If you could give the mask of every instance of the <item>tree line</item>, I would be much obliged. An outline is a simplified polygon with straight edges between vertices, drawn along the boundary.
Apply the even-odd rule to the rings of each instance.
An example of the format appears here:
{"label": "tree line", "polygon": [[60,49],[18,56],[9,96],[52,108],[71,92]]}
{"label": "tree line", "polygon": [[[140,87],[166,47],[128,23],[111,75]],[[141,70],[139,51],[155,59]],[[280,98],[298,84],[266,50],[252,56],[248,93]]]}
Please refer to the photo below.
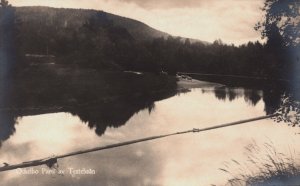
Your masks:
{"label": "tree line", "polygon": [[[164,71],[170,74],[175,74],[179,71],[192,72],[266,77],[277,79],[295,79],[295,73],[291,73],[299,69],[299,22],[297,22],[299,15],[299,4],[296,0],[288,1],[266,0],[265,5],[263,9],[266,15],[262,21],[257,24],[255,28],[262,33],[262,37],[267,38],[267,43],[251,42],[238,46],[226,44],[219,39],[211,44],[207,44],[200,42],[191,42],[188,38],[184,41],[180,38],[170,36],[150,39],[137,39],[125,28],[117,25],[111,20],[107,18],[106,13],[100,11],[90,16],[83,24],[75,26],[67,22],[61,23],[64,18],[64,12],[61,17],[51,18],[44,17],[40,20],[32,18],[30,22],[19,17],[16,23],[19,30],[17,35],[18,41],[18,50],[25,54],[48,54],[55,55],[57,63],[69,65],[77,65],[83,67],[89,67],[104,70],[127,70],[144,71],[158,73]],[[67,11],[62,9],[61,12]]]}

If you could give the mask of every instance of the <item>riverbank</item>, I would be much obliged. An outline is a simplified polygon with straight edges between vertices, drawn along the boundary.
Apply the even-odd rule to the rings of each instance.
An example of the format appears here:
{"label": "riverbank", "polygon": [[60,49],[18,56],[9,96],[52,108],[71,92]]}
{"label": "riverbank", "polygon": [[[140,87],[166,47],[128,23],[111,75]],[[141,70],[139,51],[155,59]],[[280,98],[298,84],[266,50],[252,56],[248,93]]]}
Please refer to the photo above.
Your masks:
{"label": "riverbank", "polygon": [[214,83],[210,82],[202,81],[194,79],[190,79],[190,80],[180,78],[177,83],[177,88],[180,90],[196,88],[214,87],[223,87],[224,85],[218,83]]}
{"label": "riverbank", "polygon": [[161,93],[168,92],[176,92],[176,78],[171,76],[157,75],[149,73],[137,74],[129,73],[125,73],[117,71],[105,71],[88,68],[80,68],[64,65],[52,65],[50,66],[31,66],[17,72],[9,87],[11,93],[10,96],[9,103],[3,104],[18,108],[39,106],[50,107],[74,106],[85,105],[91,103],[108,103],[116,100],[123,99],[127,100],[134,99],[143,99],[152,100],[161,99]]}

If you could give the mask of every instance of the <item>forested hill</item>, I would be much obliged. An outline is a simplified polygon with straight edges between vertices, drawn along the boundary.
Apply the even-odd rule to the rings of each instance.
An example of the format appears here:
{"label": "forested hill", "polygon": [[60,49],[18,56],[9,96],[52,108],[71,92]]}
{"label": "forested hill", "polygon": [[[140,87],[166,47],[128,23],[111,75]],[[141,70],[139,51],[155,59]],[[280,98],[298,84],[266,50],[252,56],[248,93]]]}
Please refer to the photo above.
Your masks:
{"label": "forested hill", "polygon": [[[149,71],[161,71],[162,65],[155,57],[150,48],[157,49],[159,48],[150,45],[154,40],[159,39],[167,40],[173,37],[169,34],[159,31],[141,22],[131,19],[96,10],[55,8],[35,6],[33,7],[16,7],[15,12],[18,34],[18,47],[23,54],[53,55],[56,56],[56,62],[60,63],[75,64],[82,66],[104,69],[121,69]],[[182,44],[189,39],[181,37],[176,37],[176,40]],[[190,43],[208,44],[206,42],[190,39]]]}
{"label": "forested hill", "polygon": [[77,29],[89,21],[90,18],[97,16],[98,21],[103,23],[99,24],[112,24],[127,29],[130,34],[136,39],[140,40],[149,39],[160,37],[165,37],[169,36],[168,34],[157,30],[139,21],[119,16],[101,11],[82,9],[74,9],[56,8],[36,6],[31,7],[20,7],[16,8],[17,16],[21,19],[24,26],[28,27],[28,23],[30,25],[36,24],[41,30],[43,26],[52,27],[58,31],[63,28],[64,29]]}
{"label": "forested hill", "polygon": [[[5,25],[12,30],[14,34],[10,36],[4,29],[2,36],[6,38],[10,37],[13,42],[9,42],[15,46],[17,53],[21,56],[28,54],[35,54],[35,56],[47,55],[55,56],[55,63],[59,64],[79,66],[85,68],[93,68],[101,70],[122,70],[145,71],[158,73],[162,71],[166,71],[170,74],[176,74],[176,72],[192,72],[214,74],[220,74],[250,76],[261,77],[269,77],[275,79],[295,79],[292,70],[296,72],[300,68],[298,64],[300,44],[285,46],[281,35],[277,28],[268,35],[267,45],[264,45],[258,42],[250,42],[240,46],[228,45],[218,40],[209,45],[204,42],[195,42],[192,40],[179,37],[173,37],[166,33],[154,29],[138,21],[122,17],[101,11],[77,9],[64,9],[45,7],[18,7],[16,8],[2,8],[2,13],[11,11],[10,27],[7,26],[7,20],[1,24]],[[6,62],[12,66],[12,62]],[[7,49],[13,48],[8,46]],[[28,61],[32,62],[33,58]]]}

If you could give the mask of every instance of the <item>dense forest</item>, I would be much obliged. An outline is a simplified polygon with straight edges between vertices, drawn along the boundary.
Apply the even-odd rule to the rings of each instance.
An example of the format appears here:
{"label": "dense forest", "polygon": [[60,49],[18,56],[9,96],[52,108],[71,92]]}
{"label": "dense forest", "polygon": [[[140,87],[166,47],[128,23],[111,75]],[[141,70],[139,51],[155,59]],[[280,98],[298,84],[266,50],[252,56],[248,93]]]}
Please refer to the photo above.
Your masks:
{"label": "dense forest", "polygon": [[[267,43],[251,42],[238,46],[225,44],[219,39],[210,44],[204,42],[174,37],[151,28],[140,22],[110,14],[102,11],[67,9],[59,9],[43,7],[22,7],[11,10],[14,15],[8,16],[14,21],[17,32],[9,32],[17,38],[18,51],[24,55],[48,55],[55,56],[57,64],[74,65],[85,67],[90,67],[102,70],[130,70],[159,73],[165,71],[172,75],[178,72],[192,72],[267,77],[274,79],[295,79],[294,74],[299,68],[299,11],[299,3],[295,2],[278,4],[267,0],[264,8],[266,12],[266,21],[256,24],[256,29],[262,31],[262,36],[267,38]],[[286,27],[279,27],[278,24],[284,22],[281,20],[287,20],[283,23]],[[19,66],[27,65],[24,59],[23,63],[19,62]],[[1,25],[10,20],[2,21]],[[292,12],[285,15],[284,12]],[[284,19],[283,15],[288,18]],[[290,26],[292,22],[294,26]]]}

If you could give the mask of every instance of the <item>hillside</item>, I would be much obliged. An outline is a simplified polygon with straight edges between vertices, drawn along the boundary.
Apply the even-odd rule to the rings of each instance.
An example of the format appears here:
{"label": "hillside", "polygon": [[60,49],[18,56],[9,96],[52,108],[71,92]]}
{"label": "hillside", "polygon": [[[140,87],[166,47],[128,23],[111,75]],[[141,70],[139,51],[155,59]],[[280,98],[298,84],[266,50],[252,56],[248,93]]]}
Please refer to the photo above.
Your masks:
{"label": "hillside", "polygon": [[[30,64],[43,62],[49,63],[53,63],[53,59],[49,60],[37,60],[36,57],[46,56],[55,56],[55,63],[72,64],[79,65],[82,67],[89,67],[107,70],[133,70],[158,72],[162,70],[162,64],[166,61],[159,62],[157,58],[153,53],[158,47],[162,47],[160,39],[169,40],[169,45],[174,45],[178,42],[184,44],[187,38],[178,37],[174,37],[166,33],[157,30],[141,22],[135,20],[96,10],[56,8],[34,6],[32,7],[16,7],[15,11],[18,34],[18,47],[23,54],[23,56],[27,56],[27,60]],[[195,40],[190,39],[190,43],[195,43]],[[201,45],[206,43],[198,41]]]}
{"label": "hillside", "polygon": [[[7,50],[21,54],[17,56],[26,56],[25,63],[21,64],[38,65],[42,63],[49,65],[65,65],[83,69],[84,68],[91,68],[100,70],[117,71],[136,71],[158,73],[164,71],[174,75],[178,72],[192,72],[214,74],[221,74],[265,77],[274,75],[272,68],[277,68],[270,63],[274,60],[272,55],[264,55],[269,52],[258,42],[254,43],[250,42],[239,47],[225,44],[218,40],[210,44],[189,39],[174,37],[168,34],[154,29],[141,22],[135,20],[122,17],[101,11],[78,9],[48,8],[50,7],[18,7],[11,14],[10,27],[6,27],[2,29],[4,38],[10,38],[12,47],[7,45]],[[288,72],[289,66],[280,71]],[[7,65],[12,66],[12,62],[7,62]],[[13,32],[7,32],[8,28]],[[7,21],[2,23],[6,25]],[[20,66],[19,62],[16,66]]]}
{"label": "hillside", "polygon": [[71,9],[43,7],[37,6],[32,7],[20,7],[16,8],[17,15],[21,20],[24,25],[28,26],[28,24],[41,24],[41,27],[44,23],[48,26],[53,26],[57,29],[62,28],[78,28],[85,24],[89,18],[98,15],[102,15],[102,21],[111,21],[114,26],[118,26],[127,29],[130,34],[136,39],[140,40],[149,39],[160,37],[165,37],[170,36],[166,33],[162,32],[150,27],[144,23],[131,19],[119,16],[101,11],[81,9]]}

